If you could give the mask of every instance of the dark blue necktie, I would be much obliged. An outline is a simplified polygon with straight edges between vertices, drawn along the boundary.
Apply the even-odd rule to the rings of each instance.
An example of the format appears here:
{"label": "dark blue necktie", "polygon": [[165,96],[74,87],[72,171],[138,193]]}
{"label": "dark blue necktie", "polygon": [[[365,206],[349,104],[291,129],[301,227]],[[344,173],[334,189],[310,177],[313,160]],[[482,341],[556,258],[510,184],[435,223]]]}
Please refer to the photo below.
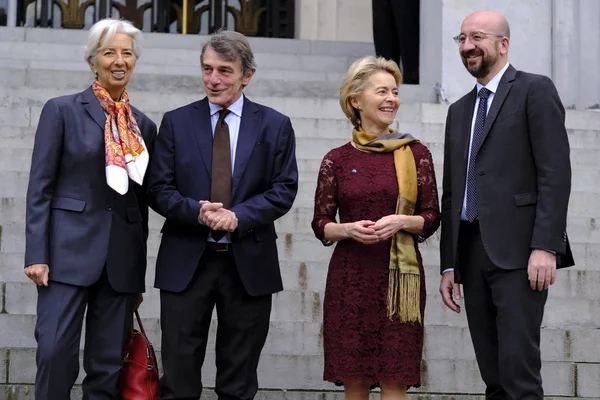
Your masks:
{"label": "dark blue necktie", "polygon": [[475,123],[473,131],[471,146],[471,153],[468,166],[467,177],[466,208],[465,213],[468,221],[472,222],[478,217],[478,210],[475,166],[476,162],[477,154],[481,146],[483,139],[483,135],[487,112],[487,101],[491,91],[484,87],[478,92],[479,102]]}

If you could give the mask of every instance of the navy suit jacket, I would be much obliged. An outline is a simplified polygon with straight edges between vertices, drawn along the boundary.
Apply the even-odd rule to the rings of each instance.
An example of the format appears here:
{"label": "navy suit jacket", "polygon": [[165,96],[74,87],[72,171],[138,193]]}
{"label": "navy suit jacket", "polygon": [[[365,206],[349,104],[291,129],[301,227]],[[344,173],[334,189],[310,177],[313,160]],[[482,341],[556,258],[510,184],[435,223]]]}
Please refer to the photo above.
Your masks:
{"label": "navy suit jacket", "polygon": [[[252,102],[245,98],[239,132],[232,182],[232,210],[238,218],[238,229],[231,234],[232,250],[242,283],[249,294],[254,296],[271,294],[283,289],[278,258],[274,221],[289,211],[297,194],[298,176],[295,154],[295,135],[289,118],[272,109]],[[154,152],[148,182],[150,206],[166,218],[162,231],[162,239],[157,260],[155,286],[163,291],[182,292],[191,281],[204,251],[209,229],[198,222],[201,200],[210,200],[213,138],[208,99],[204,99],[164,114]]]}
{"label": "navy suit jacket", "polygon": [[[25,266],[36,264],[48,264],[50,268],[49,280],[80,286],[89,286],[98,280],[105,267],[112,287],[119,292],[133,293],[145,291],[146,241],[148,234],[148,210],[144,188],[130,180],[128,193],[120,196],[106,184],[104,130],[106,116],[92,89],[88,88],[83,92],[49,100],[43,108],[36,133],[26,203],[26,237]],[[156,133],[156,125],[142,113],[131,107],[140,128],[147,148],[151,152]]]}

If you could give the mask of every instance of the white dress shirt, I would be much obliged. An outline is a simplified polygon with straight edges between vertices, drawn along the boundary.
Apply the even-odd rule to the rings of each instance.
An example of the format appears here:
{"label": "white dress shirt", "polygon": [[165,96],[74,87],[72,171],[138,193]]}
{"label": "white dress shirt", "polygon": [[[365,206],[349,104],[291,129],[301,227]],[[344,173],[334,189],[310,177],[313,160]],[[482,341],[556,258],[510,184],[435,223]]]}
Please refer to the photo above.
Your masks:
{"label": "white dress shirt", "polygon": [[[232,177],[233,177],[236,153],[242,114],[244,101],[244,97],[243,95],[229,107],[230,113],[224,118],[229,128],[231,156],[231,165]],[[209,107],[211,118],[211,123],[213,138],[214,134],[215,128],[219,118],[219,112],[222,108],[221,106],[213,104],[209,102]],[[218,241],[220,243],[230,243],[231,241],[229,232]],[[207,240],[211,242],[215,242],[210,235]]]}
{"label": "white dress shirt", "polygon": [[[480,100],[479,96],[476,96],[476,99],[471,126],[471,133],[469,143],[469,147],[467,163],[467,173],[465,179],[465,186],[461,216],[462,221],[467,221],[466,212],[466,198],[468,183],[468,166],[470,162],[471,156],[473,133],[476,121],[477,112]],[[487,100],[486,116],[490,108],[501,79],[510,64],[508,62],[503,69],[493,78],[488,83],[485,87],[491,92]],[[477,81],[476,85],[478,93],[484,86]]]}
{"label": "white dress shirt", "polygon": [[[475,101],[470,133],[469,147],[465,183],[465,187],[460,221],[467,221],[466,212],[466,198],[468,182],[468,167],[471,157],[473,133],[475,125],[480,99],[478,95],[476,95],[476,103]],[[487,104],[486,115],[490,108],[501,79],[503,75],[509,66],[508,62],[502,70],[497,73],[497,75],[492,78],[485,87],[491,92],[487,100]],[[477,94],[485,86],[477,82],[476,84]],[[442,272],[444,273],[455,270],[452,268],[448,268]]]}

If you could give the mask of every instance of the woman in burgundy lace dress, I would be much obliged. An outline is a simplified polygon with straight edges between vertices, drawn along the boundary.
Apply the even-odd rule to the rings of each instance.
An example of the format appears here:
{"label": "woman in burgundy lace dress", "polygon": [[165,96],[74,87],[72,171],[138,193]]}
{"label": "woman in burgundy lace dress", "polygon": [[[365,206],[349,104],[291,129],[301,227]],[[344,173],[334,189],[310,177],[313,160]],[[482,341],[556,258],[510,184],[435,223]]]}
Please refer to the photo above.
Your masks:
{"label": "woman in burgundy lace dress", "polygon": [[[390,130],[400,103],[397,92],[402,77],[396,64],[383,58],[365,57],[352,64],[345,77],[340,92],[340,103],[344,112],[354,125],[351,142],[331,151],[324,157],[319,174],[312,225],[315,234],[326,246],[337,242],[329,267],[324,303],[324,326],[325,380],[344,385],[347,399],[367,399],[372,385],[379,385],[386,399],[404,399],[408,387],[420,386],[420,367],[423,345],[423,321],[426,296],[423,266],[417,243],[422,242],[437,230],[440,218],[433,162],[429,150],[411,136]],[[339,223],[335,218],[339,211]]]}

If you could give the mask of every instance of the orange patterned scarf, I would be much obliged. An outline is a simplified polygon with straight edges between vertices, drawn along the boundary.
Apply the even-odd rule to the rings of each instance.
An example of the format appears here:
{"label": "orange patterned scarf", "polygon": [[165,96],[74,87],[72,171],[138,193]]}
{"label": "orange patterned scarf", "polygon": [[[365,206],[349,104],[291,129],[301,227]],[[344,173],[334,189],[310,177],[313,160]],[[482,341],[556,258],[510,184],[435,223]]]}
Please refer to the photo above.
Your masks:
{"label": "orange patterned scarf", "polygon": [[104,135],[105,139],[106,171],[107,184],[118,193],[124,195],[128,192],[129,178],[141,186],[149,161],[149,155],[135,118],[130,108],[127,90],[125,89],[119,101],[115,102],[99,82],[95,81],[92,88],[102,107],[107,116]]}

